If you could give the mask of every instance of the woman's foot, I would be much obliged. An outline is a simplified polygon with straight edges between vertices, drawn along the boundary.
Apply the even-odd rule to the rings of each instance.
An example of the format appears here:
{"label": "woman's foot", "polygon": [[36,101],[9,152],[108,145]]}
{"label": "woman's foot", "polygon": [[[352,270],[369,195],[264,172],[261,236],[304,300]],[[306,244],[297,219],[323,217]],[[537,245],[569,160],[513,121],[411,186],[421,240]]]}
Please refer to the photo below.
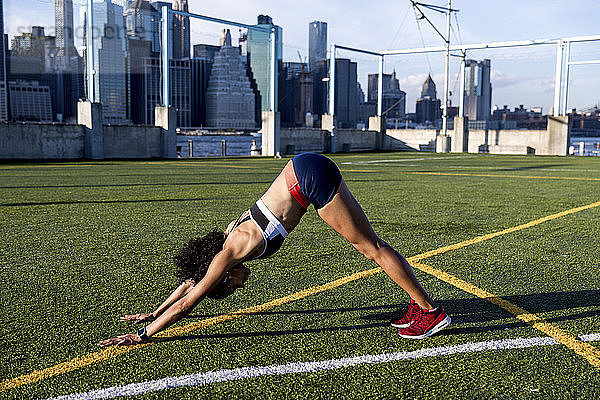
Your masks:
{"label": "woman's foot", "polygon": [[409,326],[404,328],[399,329],[399,335],[404,338],[411,339],[424,339],[442,330],[449,326],[451,322],[451,318],[449,317],[441,306],[429,311],[417,306],[419,309],[416,316],[413,319]]}
{"label": "woman's foot", "polygon": [[405,328],[409,327],[411,323],[418,314],[421,308],[411,297],[410,302],[406,314],[397,320],[392,322],[390,326],[397,328]]}

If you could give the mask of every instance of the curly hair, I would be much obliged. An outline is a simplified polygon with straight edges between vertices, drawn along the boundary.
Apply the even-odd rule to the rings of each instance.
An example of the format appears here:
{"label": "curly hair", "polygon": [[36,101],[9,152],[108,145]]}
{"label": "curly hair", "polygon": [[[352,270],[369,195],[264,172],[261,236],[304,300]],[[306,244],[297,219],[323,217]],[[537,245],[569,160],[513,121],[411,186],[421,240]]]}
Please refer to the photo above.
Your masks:
{"label": "curly hair", "polygon": [[[176,268],[175,275],[182,282],[191,279],[196,285],[205,276],[209,266],[216,254],[222,250],[225,239],[224,233],[216,229],[201,238],[192,238],[184,245],[174,257],[175,266]],[[207,296],[212,298],[221,299],[227,296],[227,292],[226,285],[224,280]]]}

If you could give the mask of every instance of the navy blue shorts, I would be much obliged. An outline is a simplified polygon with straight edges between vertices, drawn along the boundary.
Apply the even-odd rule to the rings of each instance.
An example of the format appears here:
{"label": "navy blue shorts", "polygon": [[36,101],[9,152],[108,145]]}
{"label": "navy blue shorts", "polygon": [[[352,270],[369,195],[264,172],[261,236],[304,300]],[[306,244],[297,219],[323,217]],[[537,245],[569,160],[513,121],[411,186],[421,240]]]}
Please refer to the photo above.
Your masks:
{"label": "navy blue shorts", "polygon": [[[336,193],[341,183],[342,179],[341,173],[335,163],[326,157],[316,153],[303,153],[293,157],[292,162],[293,172],[296,177],[291,177],[288,181],[288,187],[293,196],[298,200],[303,207],[307,208],[309,203],[313,204],[316,209],[320,209],[331,201]],[[305,197],[297,196],[298,192]]]}

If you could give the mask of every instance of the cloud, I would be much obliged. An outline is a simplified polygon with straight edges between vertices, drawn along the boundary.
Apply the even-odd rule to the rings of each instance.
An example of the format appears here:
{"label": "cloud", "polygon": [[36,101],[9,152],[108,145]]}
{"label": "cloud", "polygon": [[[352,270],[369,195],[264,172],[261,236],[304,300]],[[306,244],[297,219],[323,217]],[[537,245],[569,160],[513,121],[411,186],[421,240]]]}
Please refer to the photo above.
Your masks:
{"label": "cloud", "polygon": [[[4,2],[4,29],[11,39],[16,35],[20,35],[26,32],[31,32],[31,26],[44,26],[47,34],[54,34],[54,2],[42,1],[36,1],[34,7],[30,7],[32,4],[24,4],[14,0],[9,2]],[[23,9],[24,5],[27,9],[25,13]]]}
{"label": "cloud", "polygon": [[531,77],[517,76],[503,73],[502,71],[492,69],[490,73],[490,80],[492,84],[493,88],[497,89],[498,88],[504,88],[518,85],[521,83],[531,79]]}

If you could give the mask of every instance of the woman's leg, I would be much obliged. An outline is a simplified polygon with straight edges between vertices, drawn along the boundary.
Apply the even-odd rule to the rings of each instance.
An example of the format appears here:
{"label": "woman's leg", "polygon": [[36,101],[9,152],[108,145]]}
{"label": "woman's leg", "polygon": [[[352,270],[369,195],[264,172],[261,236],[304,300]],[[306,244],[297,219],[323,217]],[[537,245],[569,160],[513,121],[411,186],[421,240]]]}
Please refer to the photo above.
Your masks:
{"label": "woman's leg", "polygon": [[337,192],[333,199],[318,211],[319,216],[336,231],[352,243],[355,248],[369,259],[374,261],[383,268],[387,275],[403,289],[424,309],[435,309],[435,303],[419,283],[409,263],[397,252],[377,236],[361,207],[351,194],[343,179]]}

